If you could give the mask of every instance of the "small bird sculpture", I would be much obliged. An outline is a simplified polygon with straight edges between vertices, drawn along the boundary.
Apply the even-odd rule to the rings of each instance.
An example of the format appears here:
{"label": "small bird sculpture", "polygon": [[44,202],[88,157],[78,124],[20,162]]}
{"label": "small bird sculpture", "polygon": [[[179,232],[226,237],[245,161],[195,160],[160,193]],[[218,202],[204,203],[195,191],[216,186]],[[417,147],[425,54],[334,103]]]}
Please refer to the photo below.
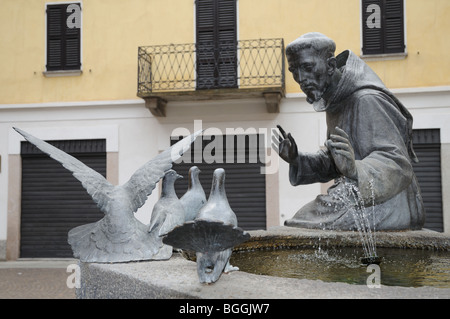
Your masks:
{"label": "small bird sculpture", "polygon": [[76,227],[68,232],[68,241],[73,251],[75,257],[84,262],[120,262],[144,260],[151,260],[160,250],[162,243],[155,240],[153,234],[149,233],[149,227],[135,218],[134,214],[145,202],[159,181],[172,166],[172,163],[181,157],[183,153],[189,149],[191,144],[202,131],[198,131],[191,135],[186,137],[149,161],[136,171],[125,184],[116,186],[107,181],[103,176],[72,156],[49,144],[17,128],[13,128],[26,139],[52,158],[59,162],[78,179],[100,209],[106,215],[97,222]]}
{"label": "small bird sculpture", "polygon": [[211,191],[207,202],[199,212],[195,220],[186,222],[181,226],[175,227],[163,240],[163,242],[177,248],[188,250],[196,251],[197,271],[201,283],[211,284],[217,281],[223,272],[228,272],[239,269],[230,265],[229,260],[234,246],[249,239],[250,235],[237,226],[237,218],[230,206],[225,191],[225,173],[224,169],[220,168],[214,171]]}
{"label": "small bird sculpture", "polygon": [[[188,189],[184,195],[180,199],[181,202],[185,210],[185,221],[191,221],[195,219],[197,215],[201,208],[205,205],[207,201],[205,193],[203,188],[199,179],[199,175],[201,171],[197,166],[192,166],[189,170]],[[178,252],[185,258],[189,260],[196,261],[196,254],[194,251],[186,250],[179,249]]]}
{"label": "small bird sculpture", "polygon": [[192,166],[189,170],[188,190],[186,192],[180,199],[185,211],[185,221],[194,220],[200,210],[205,204],[207,201],[205,193],[203,188],[199,179],[199,173],[202,171],[196,166]]}
{"label": "small bird sculpture", "polygon": [[149,233],[153,235],[156,242],[160,242],[161,247],[158,253],[152,259],[168,259],[172,256],[173,247],[162,243],[162,236],[165,235],[175,227],[183,224],[185,220],[185,211],[179,199],[176,194],[174,186],[177,179],[182,178],[182,176],[178,174],[172,168],[166,172],[162,182],[162,190],[160,199],[156,203],[153,208],[149,228]]}

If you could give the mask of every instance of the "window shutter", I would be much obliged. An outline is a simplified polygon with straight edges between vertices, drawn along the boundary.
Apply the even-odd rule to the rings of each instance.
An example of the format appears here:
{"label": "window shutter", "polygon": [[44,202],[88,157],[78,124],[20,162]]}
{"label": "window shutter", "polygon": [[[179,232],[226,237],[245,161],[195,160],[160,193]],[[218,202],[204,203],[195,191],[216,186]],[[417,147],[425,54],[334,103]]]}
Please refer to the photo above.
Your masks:
{"label": "window shutter", "polygon": [[[362,51],[364,55],[396,53],[401,53],[405,51],[404,38],[404,29],[403,0],[362,0],[362,24],[363,46]],[[373,22],[376,15],[379,17],[379,23],[376,27]],[[380,9],[376,14],[375,8]]]}
{"label": "window shutter", "polygon": [[68,28],[67,20],[72,13],[71,11],[67,12],[67,7],[71,4],[58,4],[56,5],[47,5],[47,71],[66,70],[79,70],[81,67],[80,51],[81,35],[81,28],[77,27]]}
{"label": "window shutter", "polygon": [[383,38],[382,30],[383,24],[381,18],[381,28],[371,27],[368,22],[369,17],[375,13],[369,10],[369,13],[367,8],[371,5],[377,5],[380,9],[380,19],[382,14],[382,0],[362,0],[362,14],[363,44],[363,48],[362,50],[364,55],[375,54],[379,54],[383,53],[383,45],[382,36]]}
{"label": "window shutter", "polygon": [[236,42],[236,0],[217,0],[216,3],[218,14],[217,21],[218,35],[219,41],[223,41]]}
{"label": "window shutter", "polygon": [[236,25],[236,0],[196,0],[196,39],[197,61],[197,89],[206,89],[226,87],[235,87],[237,84],[237,68]]}
{"label": "window shutter", "polygon": [[53,5],[47,7],[47,70],[57,70],[61,69],[63,64],[62,60],[63,44],[63,32],[62,28],[63,24],[63,17],[62,13],[65,6],[61,5]]}
{"label": "window shutter", "polygon": [[214,87],[215,77],[215,59],[214,44],[217,40],[215,32],[215,0],[196,0],[196,41],[197,63],[197,89],[206,89]]}
{"label": "window shutter", "polygon": [[388,0],[390,1],[385,0],[384,7],[384,23],[384,53],[395,53],[404,52],[405,48],[404,41],[404,19],[403,15],[404,11],[403,6],[403,0]]}
{"label": "window shutter", "polygon": [[218,0],[218,29],[219,51],[218,69],[219,73],[218,82],[219,87],[237,87],[237,54],[236,31],[236,0]]}

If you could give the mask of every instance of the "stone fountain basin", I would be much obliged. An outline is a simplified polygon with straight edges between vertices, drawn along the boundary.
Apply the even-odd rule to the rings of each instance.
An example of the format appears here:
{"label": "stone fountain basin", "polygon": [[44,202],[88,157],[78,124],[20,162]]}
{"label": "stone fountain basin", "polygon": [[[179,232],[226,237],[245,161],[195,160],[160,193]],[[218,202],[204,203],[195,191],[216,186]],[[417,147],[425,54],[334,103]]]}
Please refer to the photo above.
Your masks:
{"label": "stone fountain basin", "polygon": [[[240,271],[222,275],[218,282],[212,285],[203,285],[199,283],[195,263],[175,254],[170,260],[108,264],[88,263],[80,263],[81,273],[81,286],[76,293],[78,298],[176,298],[225,299],[233,298],[248,299],[341,298],[450,298],[450,289],[426,287],[415,288],[383,286],[379,288],[370,288],[365,285],[355,285],[344,283],[332,283],[315,280],[284,278],[251,274]],[[251,231],[251,239],[237,247],[236,250],[297,247],[317,247],[319,239],[322,247],[356,247],[360,246],[358,232],[341,232],[312,230],[280,226],[271,228],[266,231]],[[376,232],[377,247],[429,249],[450,251],[450,236],[431,231],[423,230],[419,231],[391,232]]]}
{"label": "stone fountain basin", "polygon": [[[309,247],[318,247],[319,243],[323,247],[362,247],[360,236],[357,231],[340,231],[322,230],[277,226],[266,230],[250,231],[251,239],[235,248],[238,250],[259,249],[270,248],[275,249],[282,248]],[[375,233],[376,241],[376,247],[391,248],[403,248],[426,249],[450,251],[450,236],[442,233],[428,230],[420,230],[416,231],[384,231]]]}

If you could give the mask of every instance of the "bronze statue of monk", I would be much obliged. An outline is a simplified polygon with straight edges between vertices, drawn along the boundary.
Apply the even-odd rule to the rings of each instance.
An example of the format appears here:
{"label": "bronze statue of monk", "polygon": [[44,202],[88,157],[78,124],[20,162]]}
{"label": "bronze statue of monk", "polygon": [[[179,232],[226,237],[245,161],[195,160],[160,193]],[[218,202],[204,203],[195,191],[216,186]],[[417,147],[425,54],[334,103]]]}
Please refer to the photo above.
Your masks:
{"label": "bronze statue of monk", "polygon": [[412,161],[418,161],[412,146],[412,115],[386,87],[370,67],[352,52],[348,50],[335,56],[335,42],[321,33],[306,33],[288,45],[286,51],[290,71],[316,112],[326,112],[327,130],[326,148],[320,150],[316,153],[305,153],[298,150],[294,138],[280,127],[280,136],[279,154],[289,165],[289,181],[293,186],[335,180],[334,185],[329,188],[326,195],[321,195],[300,209],[293,218],[286,221],[284,225],[297,227],[344,230],[355,230],[356,226],[349,205],[344,205],[342,195],[349,190],[344,186],[349,183],[354,185],[359,191],[361,199],[366,205],[371,207],[367,212],[375,230],[394,230],[421,229],[424,222],[424,209],[418,183],[412,167]]}

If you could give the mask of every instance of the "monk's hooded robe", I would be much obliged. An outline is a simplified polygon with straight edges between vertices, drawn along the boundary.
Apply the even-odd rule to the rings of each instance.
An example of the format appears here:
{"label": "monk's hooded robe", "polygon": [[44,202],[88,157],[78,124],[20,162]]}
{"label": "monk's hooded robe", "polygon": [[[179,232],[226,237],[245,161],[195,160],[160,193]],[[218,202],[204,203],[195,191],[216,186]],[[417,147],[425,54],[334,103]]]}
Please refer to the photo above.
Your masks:
{"label": "monk's hooded robe", "polygon": [[[387,89],[377,75],[358,57],[350,51],[345,51],[336,57],[338,69],[343,73],[334,92],[328,100],[313,106],[318,111],[326,111],[327,137],[335,133],[336,126],[342,129],[348,134],[354,152],[357,171],[357,180],[351,180],[340,173],[336,167],[331,153],[326,149],[322,149],[316,153],[299,153],[295,164],[290,164],[289,177],[292,186],[335,180],[334,185],[329,188],[326,195],[321,195],[300,209],[292,219],[286,221],[284,225],[299,227],[344,230],[357,230],[354,213],[357,206],[362,203],[372,228],[383,230],[421,229],[424,222],[424,209],[419,186],[412,167],[412,161],[417,161],[412,145],[412,116],[393,94]],[[356,187],[347,187],[352,184]]]}

